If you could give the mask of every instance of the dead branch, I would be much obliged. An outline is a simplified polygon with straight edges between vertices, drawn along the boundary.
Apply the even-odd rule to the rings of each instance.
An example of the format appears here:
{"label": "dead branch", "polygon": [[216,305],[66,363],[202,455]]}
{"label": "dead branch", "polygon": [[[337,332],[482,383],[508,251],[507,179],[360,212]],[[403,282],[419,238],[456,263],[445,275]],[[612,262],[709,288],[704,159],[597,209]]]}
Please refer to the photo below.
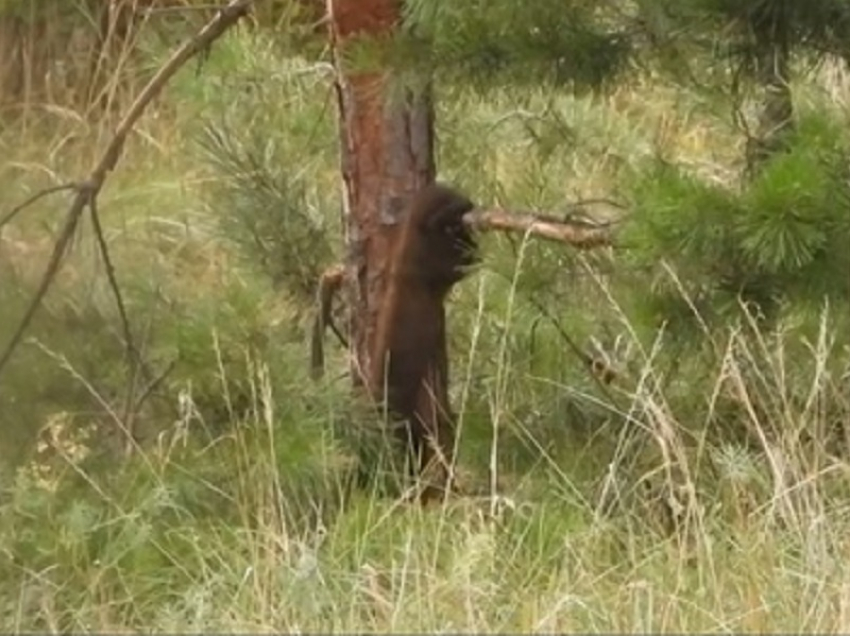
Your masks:
{"label": "dead branch", "polygon": [[46,188],[39,191],[27,199],[23,202],[16,206],[0,219],[0,229],[9,223],[21,212],[28,207],[47,195],[61,191],[77,189],[77,183],[67,183]]}
{"label": "dead branch", "polygon": [[598,387],[607,398],[611,404],[615,404],[616,400],[608,387],[618,379],[620,374],[600,357],[593,356],[577,344],[575,340],[569,335],[562,325],[545,304],[536,299],[533,295],[527,295],[528,299],[540,313],[542,317],[546,318],[555,329],[559,336],[573,353],[583,364]]}
{"label": "dead branch", "polygon": [[203,12],[207,12],[215,10],[225,10],[226,6],[219,4],[196,4],[194,5],[186,5],[159,7],[154,6],[146,7],[137,7],[133,9],[134,13],[141,15],[167,14],[176,13]]}
{"label": "dead branch", "polygon": [[[564,218],[532,212],[517,212],[498,209],[476,209],[464,215],[464,222],[477,231],[499,231],[527,233],[533,236],[572,245],[582,250],[613,245],[613,227],[615,222],[596,222],[584,217],[568,215]],[[326,329],[329,325],[344,347],[348,346],[345,339],[334,324],[332,316],[332,302],[344,281],[344,266],[337,264],[327,269],[320,278],[317,296],[317,308],[311,336],[311,376],[315,379],[322,377],[324,370],[324,355],[323,340]],[[581,350],[567,337],[568,343],[593,373],[605,384],[609,384],[614,378],[613,372]],[[607,200],[597,200],[618,207],[623,206]]]}
{"label": "dead branch", "polygon": [[614,222],[597,223],[584,218],[580,219],[572,217],[563,218],[531,212],[517,212],[500,209],[476,209],[464,215],[464,222],[478,231],[502,231],[526,233],[541,238],[569,244],[582,249],[613,245],[612,227]]}
{"label": "dead branch", "polygon": [[0,358],[0,371],[1,373],[22,338],[41,303],[60,266],[68,245],[74,234],[81,215],[92,194],[93,187],[88,181],[75,186],[76,196],[67,215],[65,223],[56,242],[45,272],[40,282],[39,286],[18,327]]}
{"label": "dead branch", "polygon": [[[192,57],[205,49],[248,12],[253,0],[232,0],[193,37],[178,48],[142,90],[118,125],[114,134],[100,160],[87,179],[74,185],[75,196],[67,213],[65,223],[55,246],[40,284],[17,329],[0,357],[0,374],[23,337],[60,267],[69,243],[75,232],[80,218],[86,207],[91,208],[92,215],[96,216],[96,207],[91,205],[99,193],[109,173],[115,168],[123,150],[127,137],[152,100],[157,97],[169,80]],[[48,193],[62,188],[52,188],[30,198],[30,203]],[[26,206],[18,206],[9,216],[18,212]]]}
{"label": "dead branch", "polygon": [[343,265],[337,264],[327,269],[320,277],[317,294],[317,309],[311,336],[311,376],[315,379],[321,378],[324,372],[324,355],[323,340],[326,329],[329,325],[344,347],[348,348],[348,343],[334,323],[332,313],[333,299],[341,288],[344,280],[345,269]]}
{"label": "dead branch", "polygon": [[89,203],[90,215],[101,255],[103,259],[109,284],[115,298],[121,322],[128,355],[132,356],[137,363],[141,363],[138,351],[133,343],[130,324],[121,292],[117,280],[113,263],[110,254],[98,211],[96,197],[92,197]]}

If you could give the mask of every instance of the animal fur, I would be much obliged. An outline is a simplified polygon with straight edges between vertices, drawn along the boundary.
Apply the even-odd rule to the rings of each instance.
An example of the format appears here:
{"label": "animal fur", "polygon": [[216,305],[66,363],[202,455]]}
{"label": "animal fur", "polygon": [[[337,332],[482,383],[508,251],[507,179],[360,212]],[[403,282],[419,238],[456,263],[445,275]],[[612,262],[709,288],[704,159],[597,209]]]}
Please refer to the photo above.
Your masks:
{"label": "animal fur", "polygon": [[474,207],[470,200],[446,185],[434,184],[421,189],[413,196],[392,255],[385,301],[379,310],[375,340],[371,356],[370,389],[373,395],[384,403],[391,414],[402,420],[399,432],[412,456],[412,465],[424,482],[421,497],[423,501],[439,495],[450,486],[454,444],[454,418],[449,405],[448,388],[449,372],[444,301],[453,286],[465,276],[469,267],[477,260],[477,245],[470,230],[463,222],[463,215]]}

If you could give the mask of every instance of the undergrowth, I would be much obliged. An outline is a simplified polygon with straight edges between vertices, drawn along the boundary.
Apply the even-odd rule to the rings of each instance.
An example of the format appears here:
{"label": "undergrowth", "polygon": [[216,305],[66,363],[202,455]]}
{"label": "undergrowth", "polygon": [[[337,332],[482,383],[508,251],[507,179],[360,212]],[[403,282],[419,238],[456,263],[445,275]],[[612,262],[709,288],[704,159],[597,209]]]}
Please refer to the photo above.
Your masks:
{"label": "undergrowth", "polygon": [[[459,481],[468,494],[427,510],[401,503],[393,457],[376,434],[375,416],[352,394],[345,362],[331,343],[328,377],[317,383],[308,377],[307,319],[317,272],[340,257],[335,123],[324,66],[287,59],[257,33],[236,33],[219,42],[199,74],[186,68],[132,141],[99,201],[116,268],[147,369],[142,378],[128,376],[118,317],[88,226],[0,384],[0,625],[7,630],[305,631],[842,631],[850,629],[848,467],[850,368],[842,251],[833,245],[846,231],[839,212],[841,127],[821,111],[804,120],[797,145],[748,187],[735,177],[736,133],[704,96],[648,80],[613,90],[605,97],[499,90],[484,99],[457,86],[443,85],[438,102],[441,176],[465,188],[478,202],[558,210],[577,198],[617,196],[632,208],[623,253],[580,254],[562,246],[500,235],[482,237],[483,266],[452,297],[449,308],[453,403],[459,414]],[[8,202],[23,198],[44,185],[84,174],[106,129],[58,108],[21,136],[11,124],[0,135],[7,157],[0,171]],[[6,343],[37,283],[66,203],[60,195],[28,211],[0,234],[0,340]],[[747,219],[793,200],[803,261],[771,239],[761,244],[742,234]],[[767,288],[774,312],[733,293],[717,301],[716,264],[753,276],[790,276],[793,284]],[[575,353],[575,345],[603,357],[618,373],[612,385],[599,384]]]}

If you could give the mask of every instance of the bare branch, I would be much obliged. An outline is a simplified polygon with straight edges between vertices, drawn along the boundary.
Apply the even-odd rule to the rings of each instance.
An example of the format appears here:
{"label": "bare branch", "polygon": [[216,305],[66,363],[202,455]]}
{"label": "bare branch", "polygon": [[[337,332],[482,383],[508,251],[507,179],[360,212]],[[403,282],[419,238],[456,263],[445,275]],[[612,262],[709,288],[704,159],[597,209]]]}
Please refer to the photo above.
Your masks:
{"label": "bare branch", "polygon": [[75,183],[67,183],[46,188],[39,191],[20,204],[16,206],[0,220],[0,229],[14,219],[19,213],[45,196],[57,192],[67,190],[73,190],[79,186]]}
{"label": "bare branch", "polygon": [[[135,346],[125,305],[117,279],[98,211],[96,196],[92,197],[89,203],[90,214],[98,246],[105,265],[107,279],[115,300],[121,322],[126,352],[128,358],[127,362],[134,374],[137,368],[147,375],[147,370],[139,350]],[[136,384],[134,380],[131,384]]]}
{"label": "bare branch", "polygon": [[[477,231],[500,231],[528,233],[533,236],[572,245],[581,249],[613,245],[612,229],[616,221],[598,223],[584,216],[580,217],[572,213],[563,218],[532,212],[518,212],[499,209],[479,209],[471,211],[464,215],[464,222]],[[324,355],[323,340],[326,329],[329,325],[343,345],[348,345],[334,323],[332,317],[332,301],[343,284],[344,268],[341,264],[327,269],[320,278],[317,297],[317,310],[311,336],[311,376],[319,379],[324,373]],[[614,378],[610,369],[600,367],[598,362],[579,349],[566,335],[562,334],[572,348],[598,377],[607,385]],[[589,203],[603,203],[620,208],[624,206],[605,199],[595,199],[588,201],[581,201],[570,206],[573,211]]]}
{"label": "bare branch", "polygon": [[160,7],[150,6],[152,7],[138,7],[134,9],[135,13],[141,15],[147,15],[194,12],[203,12],[226,9],[226,6],[221,4],[196,4],[194,5],[184,5]]}
{"label": "bare branch", "polygon": [[248,12],[253,0],[232,0],[223,9],[192,38],[179,47],[153,77],[139,95],[119,124],[113,137],[100,162],[92,174],[93,179],[101,186],[106,174],[114,168],[123,149],[127,136],[148,105],[160,92],[173,75],[192,57],[207,47]]}
{"label": "bare branch", "polygon": [[540,238],[569,244],[582,249],[613,245],[612,227],[614,222],[596,223],[586,219],[562,218],[531,212],[496,209],[476,209],[464,215],[464,222],[477,231],[502,231],[526,233]]}
{"label": "bare branch", "polygon": [[26,331],[59,269],[68,245],[73,237],[81,215],[87,202],[92,193],[91,185],[83,184],[77,187],[77,193],[66,218],[65,224],[56,242],[47,267],[38,288],[17,329],[0,357],[0,373],[4,368]]}
{"label": "bare branch", "polygon": [[[124,147],[127,137],[150,103],[162,90],[167,83],[188,60],[207,47],[248,12],[253,0],[232,0],[192,38],[179,47],[151,79],[135,100],[119,124],[99,162],[86,180],[73,186],[76,195],[68,211],[63,229],[56,243],[47,268],[37,291],[17,329],[0,357],[0,374],[8,362],[31,322],[60,267],[68,245],[76,230],[80,217],[87,206],[91,206],[101,189],[108,175],[115,167]],[[17,214],[25,205],[15,208],[7,217]],[[44,190],[35,200],[49,192]]]}

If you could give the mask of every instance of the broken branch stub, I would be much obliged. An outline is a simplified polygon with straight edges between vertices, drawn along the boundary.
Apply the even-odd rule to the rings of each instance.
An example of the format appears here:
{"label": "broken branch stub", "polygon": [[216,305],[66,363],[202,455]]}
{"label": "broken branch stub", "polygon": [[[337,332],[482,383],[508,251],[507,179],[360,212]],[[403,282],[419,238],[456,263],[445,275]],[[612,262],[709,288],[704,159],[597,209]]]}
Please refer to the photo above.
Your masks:
{"label": "broken branch stub", "polygon": [[527,233],[532,236],[568,244],[581,249],[588,249],[613,245],[612,222],[597,223],[589,220],[570,218],[565,219],[531,212],[516,212],[499,209],[475,209],[464,215],[464,222],[477,231],[503,231]]}
{"label": "broken branch stub", "polygon": [[343,265],[337,264],[327,269],[320,277],[317,293],[317,309],[311,335],[311,376],[315,379],[322,377],[324,370],[324,355],[323,338],[328,325],[344,347],[348,347],[348,343],[333,321],[333,299],[341,288],[344,281],[345,269]]}

